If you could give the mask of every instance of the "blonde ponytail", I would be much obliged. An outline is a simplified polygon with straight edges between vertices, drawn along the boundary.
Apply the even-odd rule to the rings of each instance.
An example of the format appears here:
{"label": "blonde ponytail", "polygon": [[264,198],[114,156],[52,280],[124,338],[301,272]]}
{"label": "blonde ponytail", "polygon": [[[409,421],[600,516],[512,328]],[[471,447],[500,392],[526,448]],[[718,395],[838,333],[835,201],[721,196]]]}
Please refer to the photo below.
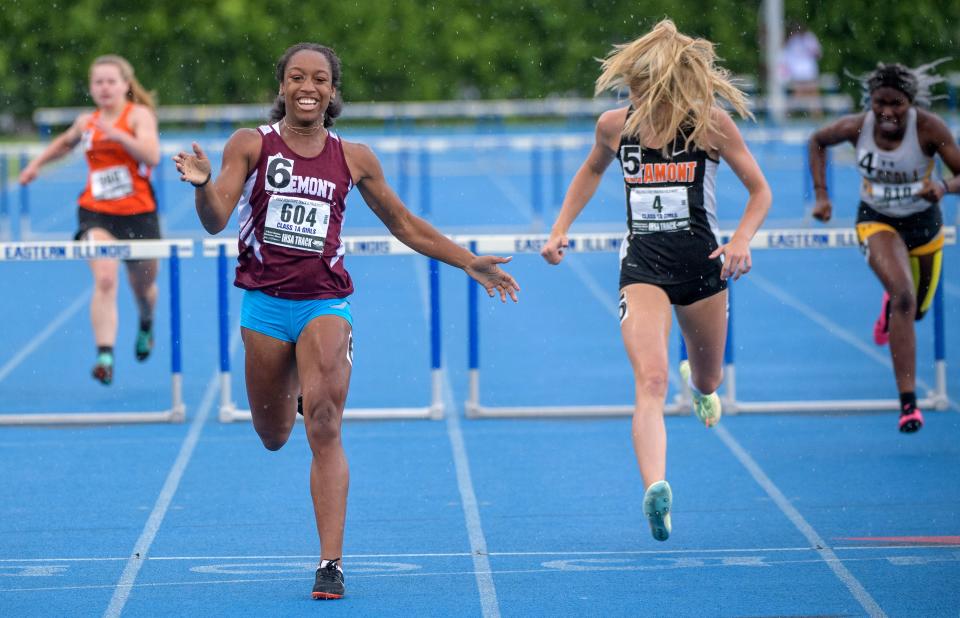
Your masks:
{"label": "blonde ponytail", "polygon": [[662,144],[664,156],[682,130],[688,145],[707,150],[712,146],[705,143],[706,136],[716,130],[711,110],[723,98],[742,118],[753,117],[747,106],[747,96],[731,83],[728,70],[715,65],[716,57],[713,44],[706,39],[690,37],[678,32],[672,20],[666,19],[655,25],[650,32],[630,43],[617,45],[602,62],[602,72],[596,82],[595,95],[607,90],[628,89],[635,111],[628,119],[623,131],[625,135],[640,137],[641,127],[647,126],[651,132],[647,139],[656,144]]}

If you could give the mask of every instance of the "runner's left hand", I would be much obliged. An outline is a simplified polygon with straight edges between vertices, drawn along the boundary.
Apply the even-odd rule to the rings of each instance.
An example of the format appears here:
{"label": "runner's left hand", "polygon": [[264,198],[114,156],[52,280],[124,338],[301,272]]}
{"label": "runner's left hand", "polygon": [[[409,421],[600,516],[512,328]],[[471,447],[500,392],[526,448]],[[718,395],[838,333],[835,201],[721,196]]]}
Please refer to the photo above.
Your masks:
{"label": "runner's left hand", "polygon": [[722,245],[710,254],[709,258],[714,259],[722,255],[724,256],[723,264],[721,272],[721,279],[725,280],[730,278],[737,279],[751,270],[752,264],[751,256],[749,246],[749,241],[733,236],[728,243]]}
{"label": "runner's left hand", "polygon": [[517,293],[520,289],[513,277],[499,268],[498,264],[508,263],[512,258],[486,255],[475,257],[463,270],[485,288],[489,296],[494,297],[498,292],[502,302],[506,301],[508,295],[514,302],[518,302]]}
{"label": "runner's left hand", "polygon": [[946,192],[946,188],[943,182],[939,181],[931,181],[929,178],[924,180],[923,185],[917,195],[918,196],[932,203],[937,203],[942,199]]}

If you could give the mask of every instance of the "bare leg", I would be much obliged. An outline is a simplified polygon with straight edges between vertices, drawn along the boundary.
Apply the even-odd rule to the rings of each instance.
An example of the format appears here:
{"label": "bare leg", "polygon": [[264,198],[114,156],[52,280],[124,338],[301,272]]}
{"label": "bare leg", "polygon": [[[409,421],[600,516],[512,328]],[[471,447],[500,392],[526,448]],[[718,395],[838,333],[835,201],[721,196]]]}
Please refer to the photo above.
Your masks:
{"label": "bare leg", "polygon": [[671,307],[668,297],[659,287],[643,284],[631,284],[622,289],[622,293],[625,297],[627,308],[626,316],[621,323],[622,338],[634,372],[636,397],[632,425],[633,444],[645,489],[657,481],[665,480],[666,451],[667,439],[663,416],[663,408],[668,386],[668,339],[671,326]]}
{"label": "bare leg", "polygon": [[307,436],[313,455],[311,466],[310,486],[320,544],[321,559],[342,558],[346,507],[349,482],[349,470],[341,439],[341,424],[353,362],[349,357],[352,332],[349,324],[338,316],[321,316],[311,320],[302,332],[296,346],[296,356],[303,396],[303,407]]}
{"label": "bare leg", "polygon": [[139,317],[141,321],[152,320],[158,293],[156,281],[159,268],[158,260],[136,260],[127,262],[128,279],[132,289],[138,308]]}
{"label": "bare leg", "polygon": [[869,252],[868,262],[890,297],[889,341],[890,349],[898,392],[915,392],[916,349],[914,324],[917,303],[907,247],[897,233],[886,231],[873,233],[867,240]]}
{"label": "bare leg", "polygon": [[677,319],[686,344],[691,373],[691,380],[696,389],[705,394],[713,393],[718,389],[723,377],[723,361],[727,327],[727,290],[718,293],[689,305],[676,307]]}
{"label": "bare leg", "polygon": [[287,441],[294,426],[296,417],[296,400],[298,385],[294,344],[245,328],[241,328],[245,349],[246,383],[254,427],[266,448],[272,451],[280,449]]}
{"label": "bare leg", "polygon": [[[117,309],[118,262],[111,259],[96,259],[89,261],[94,280],[94,288],[90,306],[91,321],[96,347],[114,347],[118,322]],[[111,241],[116,240],[111,234],[100,228],[93,228],[87,232],[86,237],[98,241]]]}

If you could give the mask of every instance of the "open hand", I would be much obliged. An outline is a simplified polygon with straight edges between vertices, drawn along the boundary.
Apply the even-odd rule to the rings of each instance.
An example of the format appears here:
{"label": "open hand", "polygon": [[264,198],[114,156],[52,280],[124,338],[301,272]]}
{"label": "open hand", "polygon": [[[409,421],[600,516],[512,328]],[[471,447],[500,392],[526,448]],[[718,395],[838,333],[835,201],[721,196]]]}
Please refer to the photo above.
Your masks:
{"label": "open hand", "polygon": [[198,143],[192,142],[193,155],[182,151],[172,158],[180,175],[180,180],[188,182],[196,186],[203,184],[210,179],[211,171],[211,164],[208,158],[200,147]]}
{"label": "open hand", "polygon": [[725,280],[732,277],[734,281],[752,269],[752,262],[749,247],[749,241],[738,237],[735,234],[727,243],[722,245],[710,254],[709,258],[714,259],[722,255],[724,256],[720,277]]}
{"label": "open hand", "polygon": [[520,289],[513,277],[499,268],[498,264],[508,263],[512,257],[486,256],[476,256],[464,269],[470,277],[474,279],[485,288],[489,296],[494,297],[498,292],[503,303],[508,295],[514,302],[518,301],[517,293]]}

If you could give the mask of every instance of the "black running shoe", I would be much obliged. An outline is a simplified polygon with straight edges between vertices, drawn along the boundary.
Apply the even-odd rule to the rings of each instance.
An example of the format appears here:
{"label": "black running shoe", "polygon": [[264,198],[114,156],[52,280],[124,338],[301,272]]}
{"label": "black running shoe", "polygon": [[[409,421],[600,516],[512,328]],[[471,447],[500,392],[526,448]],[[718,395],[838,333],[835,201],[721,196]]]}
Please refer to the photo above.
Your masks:
{"label": "black running shoe", "polygon": [[312,593],[312,598],[316,600],[329,600],[340,599],[345,595],[344,576],[339,564],[339,559],[330,561],[324,566],[317,569],[316,572],[315,582]]}
{"label": "black running shoe", "polygon": [[141,328],[137,333],[135,345],[135,355],[137,360],[141,362],[145,361],[150,356],[154,343],[152,331],[142,330]]}
{"label": "black running shoe", "polygon": [[92,371],[92,377],[104,385],[108,386],[112,383],[113,373],[113,355],[107,352],[103,352],[98,355],[96,363]]}

